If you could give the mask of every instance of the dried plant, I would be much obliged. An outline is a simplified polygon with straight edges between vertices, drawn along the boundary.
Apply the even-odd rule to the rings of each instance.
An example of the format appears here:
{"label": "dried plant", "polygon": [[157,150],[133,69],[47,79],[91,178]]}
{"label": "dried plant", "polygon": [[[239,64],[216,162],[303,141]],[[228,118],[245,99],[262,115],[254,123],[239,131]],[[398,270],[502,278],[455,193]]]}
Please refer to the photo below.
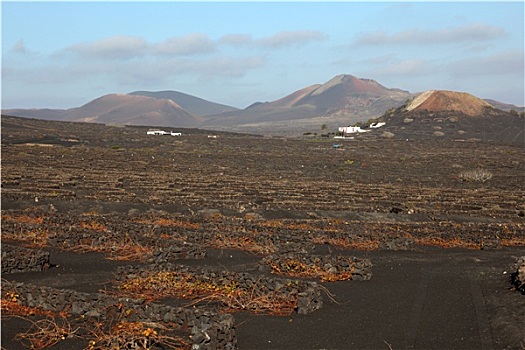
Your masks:
{"label": "dried plant", "polygon": [[[284,258],[279,260],[269,259],[264,259],[265,263],[271,267],[273,273],[281,274],[293,277],[319,278],[324,282],[331,282],[336,281],[351,280],[354,268],[350,268],[345,271],[334,271],[330,269],[325,269],[320,260],[315,264],[308,263],[299,258]],[[340,259],[344,259],[348,261],[348,267],[353,265],[352,259],[340,257]]]}
{"label": "dried plant", "polygon": [[167,297],[176,297],[194,300],[188,305],[194,305],[201,302],[209,301],[220,302],[227,310],[245,310],[260,313],[266,313],[282,315],[292,313],[297,304],[297,296],[292,297],[288,294],[274,290],[270,291],[260,283],[256,283],[248,290],[240,287],[234,278],[220,278],[220,282],[212,281],[206,281],[192,274],[169,271],[150,273],[147,277],[134,278],[121,284],[118,288],[121,293],[134,298],[142,298],[146,300],[155,300]]}
{"label": "dried plant", "polygon": [[25,341],[29,342],[28,348],[33,349],[46,349],[69,337],[75,336],[78,328],[74,330],[66,317],[61,317],[57,318],[53,317],[48,317],[35,321],[25,317],[20,317],[23,319],[31,323],[30,328],[25,332],[17,334],[15,338],[22,341],[24,343]]}
{"label": "dried plant", "polygon": [[461,172],[459,175],[459,179],[463,181],[472,182],[485,182],[490,180],[493,176],[492,172],[489,171],[485,169],[475,169],[477,170],[472,170]]}
{"label": "dried plant", "polygon": [[75,246],[70,250],[80,252],[96,251],[108,254],[108,259],[113,260],[128,261],[132,260],[143,261],[153,254],[154,247],[143,245],[135,240],[130,236],[126,234],[120,239],[107,240],[100,244],[82,244]]}
{"label": "dried plant", "polygon": [[167,335],[168,328],[160,323],[144,322],[134,322],[121,321],[107,329],[103,324],[95,322],[90,329],[90,340],[85,350],[122,349],[169,349],[185,350],[190,348],[188,341],[178,336]]}

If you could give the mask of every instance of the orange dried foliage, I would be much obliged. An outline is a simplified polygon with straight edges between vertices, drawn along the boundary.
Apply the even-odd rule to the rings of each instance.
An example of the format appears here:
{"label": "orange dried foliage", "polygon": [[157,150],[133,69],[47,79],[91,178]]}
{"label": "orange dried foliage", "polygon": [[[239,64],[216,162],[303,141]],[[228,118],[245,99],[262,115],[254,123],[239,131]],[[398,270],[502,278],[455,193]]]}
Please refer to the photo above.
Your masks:
{"label": "orange dried foliage", "polygon": [[40,231],[35,231],[33,230],[29,231],[21,230],[17,232],[2,232],[2,240],[8,240],[26,243],[27,246],[36,247],[43,247],[47,245],[48,239],[50,234],[48,229],[44,229]]}
{"label": "orange dried foliage", "polygon": [[136,222],[138,223],[154,225],[163,226],[169,226],[180,227],[190,229],[198,229],[202,226],[198,223],[194,223],[180,219],[179,219],[178,219],[156,218],[158,219],[152,220],[137,220]]}
{"label": "orange dried foliage", "polygon": [[437,237],[422,237],[420,238],[415,238],[415,243],[422,245],[435,246],[445,248],[455,248],[476,249],[480,249],[480,244],[473,242],[464,241],[457,237],[449,239]]}
{"label": "orange dried foliage", "polygon": [[325,270],[320,266],[314,265],[316,266],[308,265],[301,261],[292,259],[287,259],[284,261],[274,262],[270,264],[272,271],[272,273],[281,274],[293,277],[320,278],[324,282],[328,282],[350,280],[352,279],[352,271],[345,271],[334,273],[329,272]]}
{"label": "orange dried foliage", "polygon": [[2,220],[14,222],[19,223],[30,224],[35,225],[39,225],[43,224],[44,220],[44,216],[42,215],[36,217],[25,215],[11,216],[13,215],[2,215]]}
{"label": "orange dried foliage", "polygon": [[270,221],[265,221],[260,223],[259,225],[263,227],[276,228],[280,228],[294,230],[318,230],[318,228],[306,223],[302,223],[286,222],[279,220],[268,220]]}
{"label": "orange dried foliage", "polygon": [[91,251],[104,253],[108,254],[108,260],[129,261],[143,261],[153,253],[154,248],[151,246],[146,246],[134,241],[132,238],[126,235],[123,240],[113,241],[105,241],[103,245],[79,245],[72,248],[71,250],[77,252],[86,252]]}
{"label": "orange dried foliage", "polygon": [[248,236],[243,236],[235,237],[227,236],[225,237],[219,234],[217,235],[215,240],[210,242],[210,245],[219,248],[224,248],[237,249],[249,252],[255,254],[265,254],[275,252],[275,247],[267,245],[263,245],[258,242],[254,239]]}
{"label": "orange dried foliage", "polygon": [[525,238],[523,237],[516,237],[512,238],[503,238],[501,239],[501,243],[503,246],[514,247],[521,246],[525,246]]}
{"label": "orange dried foliage", "polygon": [[21,316],[25,317],[30,316],[41,316],[58,317],[56,316],[64,317],[68,316],[67,312],[61,312],[59,313],[50,311],[35,307],[30,307],[22,305],[17,301],[18,297],[15,293],[7,293],[5,297],[0,300],[1,305],[2,317],[9,316]]}
{"label": "orange dried foliage", "polygon": [[121,284],[118,288],[121,294],[147,300],[155,300],[167,297],[176,297],[196,300],[192,304],[204,301],[216,301],[222,303],[227,311],[246,310],[257,313],[268,313],[276,315],[288,315],[292,313],[297,305],[297,300],[275,292],[263,291],[259,290],[256,283],[250,290],[241,290],[233,279],[222,280],[220,284],[210,281],[203,281],[189,274],[177,272],[164,272],[153,273],[147,277],[135,278]]}
{"label": "orange dried foliage", "polygon": [[30,329],[23,333],[17,334],[15,338],[18,339],[28,341],[31,349],[47,349],[64,340],[69,337],[74,336],[77,330],[73,330],[67,318],[63,317],[61,318],[47,317],[47,318],[34,321],[27,319],[28,321],[32,323]]}
{"label": "orange dried foliage", "polygon": [[99,326],[92,330],[92,337],[86,350],[117,349],[146,349],[157,348],[183,350],[190,349],[190,345],[188,341],[178,336],[174,336],[164,335],[162,331],[168,329],[163,326],[159,330],[155,329],[160,326],[158,323],[152,324],[145,322],[119,322],[108,330],[106,330]]}
{"label": "orange dried foliage", "polygon": [[107,227],[103,224],[95,221],[90,221],[92,222],[82,222],[80,225],[81,228],[87,229],[100,232],[105,232],[107,231]]}
{"label": "orange dried foliage", "polygon": [[312,242],[316,244],[328,244],[340,247],[346,249],[358,250],[369,251],[378,250],[380,242],[376,239],[366,240],[355,240],[348,238],[333,238],[317,237],[312,239]]}

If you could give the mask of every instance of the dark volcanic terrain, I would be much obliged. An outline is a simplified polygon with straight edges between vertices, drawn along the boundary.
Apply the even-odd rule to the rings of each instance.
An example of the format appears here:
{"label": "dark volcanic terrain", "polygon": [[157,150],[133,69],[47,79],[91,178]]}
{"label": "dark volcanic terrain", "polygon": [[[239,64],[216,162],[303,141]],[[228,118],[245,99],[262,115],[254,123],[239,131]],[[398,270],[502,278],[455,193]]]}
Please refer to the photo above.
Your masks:
{"label": "dark volcanic terrain", "polygon": [[525,345],[525,296],[518,272],[519,258],[525,256],[525,148],[520,139],[476,138],[461,141],[422,133],[408,141],[397,134],[414,122],[397,125],[394,137],[379,137],[383,131],[336,142],[327,138],[277,138],[180,128],[181,136],[146,135],[147,127],[47,121],[2,116],[2,349],[29,347],[57,349],[153,348],[164,349],[523,349]]}

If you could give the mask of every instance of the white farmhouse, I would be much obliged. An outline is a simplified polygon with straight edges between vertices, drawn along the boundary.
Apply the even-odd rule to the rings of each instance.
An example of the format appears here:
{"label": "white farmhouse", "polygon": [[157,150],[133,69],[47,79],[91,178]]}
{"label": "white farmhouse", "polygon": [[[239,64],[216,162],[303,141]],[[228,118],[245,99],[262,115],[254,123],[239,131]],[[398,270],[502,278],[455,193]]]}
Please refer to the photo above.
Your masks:
{"label": "white farmhouse", "polygon": [[371,125],[368,127],[373,128],[378,128],[383,126],[387,124],[384,122],[378,122],[376,123],[369,124]]}
{"label": "white farmhouse", "polygon": [[361,133],[370,132],[370,130],[362,129],[359,127],[348,126],[346,127],[340,127],[339,126],[338,131],[344,134],[348,134]]}
{"label": "white farmhouse", "polygon": [[175,132],[171,131],[172,132],[168,132],[161,130],[148,130],[147,133],[147,135],[167,135],[176,136],[180,136],[183,135],[179,132]]}

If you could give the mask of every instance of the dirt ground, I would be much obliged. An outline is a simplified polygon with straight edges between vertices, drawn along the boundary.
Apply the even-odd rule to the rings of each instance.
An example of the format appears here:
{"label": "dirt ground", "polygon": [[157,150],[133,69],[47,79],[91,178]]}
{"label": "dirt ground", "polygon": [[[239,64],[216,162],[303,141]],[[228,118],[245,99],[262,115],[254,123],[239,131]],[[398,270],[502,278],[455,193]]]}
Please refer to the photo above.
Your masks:
{"label": "dirt ground", "polygon": [[[523,143],[461,142],[446,140],[406,140],[363,138],[345,141],[320,138],[274,138],[183,129],[180,137],[146,135],[147,127],[125,127],[19,119],[2,116],[2,243],[50,252],[51,269],[2,275],[3,280],[92,293],[117,289],[115,282],[120,266],[149,266],[157,248],[175,247],[203,249],[205,258],[179,257],[173,262],[191,267],[211,267],[263,277],[286,277],[275,270],[261,269],[261,259],[272,253],[369,259],[372,264],[372,279],[327,281],[314,277],[285,276],[317,282],[323,289],[323,306],[309,314],[289,313],[285,315],[249,310],[222,310],[217,303],[201,302],[197,306],[234,315],[238,349],[525,349],[525,296],[512,289],[511,276],[516,258],[525,255],[525,148]],[[9,350],[23,348],[15,336],[29,328],[29,320],[11,316],[2,310],[2,347]],[[70,338],[55,344],[54,349],[88,348],[87,340]],[[193,301],[171,295],[156,302],[185,306]]]}

